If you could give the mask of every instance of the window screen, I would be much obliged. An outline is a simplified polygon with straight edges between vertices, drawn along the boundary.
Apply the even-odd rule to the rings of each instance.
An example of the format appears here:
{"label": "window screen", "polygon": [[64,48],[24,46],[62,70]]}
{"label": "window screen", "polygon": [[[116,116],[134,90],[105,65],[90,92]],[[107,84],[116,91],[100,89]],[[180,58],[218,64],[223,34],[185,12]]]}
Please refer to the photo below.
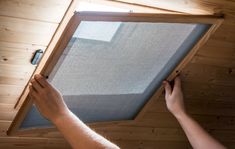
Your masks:
{"label": "window screen", "polygon": [[[209,25],[203,24],[164,23],[127,22],[82,21],[76,30],[71,39],[53,70],[48,79],[62,94],[65,101],[68,106],[79,118],[85,122],[97,122],[127,120],[132,120],[142,108],[155,91],[160,87],[162,80],[164,80],[187,54],[209,27]],[[40,115],[35,106],[32,106],[20,128],[39,127],[47,127],[52,125]]]}

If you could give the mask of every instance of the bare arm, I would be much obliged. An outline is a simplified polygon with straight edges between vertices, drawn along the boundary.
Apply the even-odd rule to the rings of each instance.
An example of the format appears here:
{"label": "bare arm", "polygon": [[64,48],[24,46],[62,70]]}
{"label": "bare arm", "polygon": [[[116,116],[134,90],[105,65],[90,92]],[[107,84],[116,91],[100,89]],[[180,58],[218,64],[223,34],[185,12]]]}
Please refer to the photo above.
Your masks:
{"label": "bare arm", "polygon": [[61,132],[74,149],[89,149],[98,148],[103,149],[107,148],[112,149],[118,149],[119,147],[109,141],[100,135],[96,133],[87,126],[69,110],[64,102],[62,97],[60,93],[52,86],[40,75],[36,75],[34,79],[32,80],[31,81],[30,90],[30,94],[33,98],[37,107],[42,114],[48,119],[52,121]]}
{"label": "bare arm", "polygon": [[194,149],[207,149],[211,148],[216,149],[226,149],[226,148],[211,136],[194,120],[187,114],[184,106],[183,95],[181,88],[181,82],[178,76],[177,78],[176,76],[173,89],[172,88],[168,82],[166,81],[163,82],[165,89],[165,97],[168,110],[174,115],[182,127],[189,141]]}

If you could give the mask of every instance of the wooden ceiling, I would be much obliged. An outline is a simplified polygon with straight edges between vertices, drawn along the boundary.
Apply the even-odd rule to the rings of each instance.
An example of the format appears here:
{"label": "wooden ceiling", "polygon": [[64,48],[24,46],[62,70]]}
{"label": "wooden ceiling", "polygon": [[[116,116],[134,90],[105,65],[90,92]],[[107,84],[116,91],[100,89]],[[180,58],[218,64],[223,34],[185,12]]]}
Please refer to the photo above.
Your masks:
{"label": "wooden ceiling", "polygon": [[[235,2],[224,0],[194,0],[188,1],[184,0],[175,2],[165,1],[161,0],[157,1],[149,1],[135,0],[137,1],[121,0],[130,3],[140,5],[145,5],[153,8],[154,7],[180,12],[192,14],[203,14],[224,13],[225,21],[208,42],[199,51],[193,59],[182,72],[183,85],[188,112],[206,128],[213,136],[217,138],[230,148],[235,148],[235,66]],[[29,63],[33,53],[37,48],[46,49],[57,29],[66,11],[70,7],[71,0],[3,0],[0,3],[0,68],[0,148],[18,149],[37,148],[69,148],[69,146],[57,131],[52,131],[42,135],[38,133],[27,135],[20,137],[10,137],[6,136],[6,132],[14,117],[16,112],[14,106],[28,81],[35,69],[36,68]],[[115,142],[123,148],[144,148],[152,149],[156,148],[167,149],[182,149],[191,148],[182,130],[177,122],[171,114],[167,111],[163,95],[160,98],[155,100],[149,108],[143,118],[136,122],[124,124],[115,124],[95,126],[95,130]]]}
{"label": "wooden ceiling", "polygon": [[70,0],[21,0],[1,0],[0,3],[0,58],[0,125],[0,148],[28,148],[32,148],[36,147],[41,148],[46,144],[50,144],[47,139],[26,138],[6,137],[6,133],[5,133],[14,117],[16,112],[14,109],[14,105],[15,105],[24,88],[35,69],[35,66],[31,65],[30,61],[35,50],[40,49],[45,50],[50,42],[57,28],[70,4]]}

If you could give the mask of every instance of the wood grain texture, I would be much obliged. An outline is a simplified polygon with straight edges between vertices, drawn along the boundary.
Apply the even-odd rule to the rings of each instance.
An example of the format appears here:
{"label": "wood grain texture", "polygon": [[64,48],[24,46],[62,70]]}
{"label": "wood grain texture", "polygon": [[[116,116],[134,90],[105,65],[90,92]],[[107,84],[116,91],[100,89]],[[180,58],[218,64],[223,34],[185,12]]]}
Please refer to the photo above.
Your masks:
{"label": "wood grain texture", "polygon": [[0,15],[3,16],[13,17],[27,19],[41,21],[56,23],[60,22],[63,16],[71,1],[72,0],[32,0],[5,0],[7,1],[1,0],[0,3]]}
{"label": "wood grain texture", "polygon": [[118,0],[116,1],[127,2],[131,4],[136,4],[153,7],[158,8],[159,8],[172,11],[181,12],[192,14],[214,14],[217,7],[220,7],[217,5],[211,5],[204,1],[192,1],[188,2],[181,0],[172,0],[165,2],[167,1],[161,0],[156,1],[152,0],[147,1],[143,0]]}
{"label": "wood grain texture", "polygon": [[[45,73],[41,73],[42,70],[47,62],[49,57],[52,59],[55,59],[51,56],[53,56],[53,53],[57,53],[58,52],[54,50],[59,44],[60,46],[61,38],[62,40],[61,35],[65,33],[65,28],[71,17],[73,16],[75,8],[76,8],[77,1],[75,0],[73,1],[72,1],[68,9],[64,12],[64,16],[52,39],[43,56],[40,62],[37,67],[37,69],[32,73],[32,77],[34,73],[35,74],[39,73],[43,74]],[[24,88],[22,93],[18,101],[16,102],[15,107],[19,110],[12,124],[8,130],[8,134],[11,134],[19,129],[20,123],[24,118],[24,117],[31,106],[33,102],[31,98],[28,95],[29,91],[28,84],[29,86],[29,82]],[[19,109],[20,106],[25,107]]]}
{"label": "wood grain texture", "polygon": [[5,135],[17,111],[13,108],[20,96],[36,67],[30,64],[31,59],[33,54],[37,49],[41,49],[45,50],[50,42],[57,28],[70,4],[71,0],[33,0],[35,1],[27,0],[9,0],[5,1],[0,1],[0,34],[1,32],[0,41],[0,148],[19,149],[46,148],[44,149],[55,148],[71,148],[64,140],[51,138],[50,140],[44,137],[36,137],[32,138],[26,137],[9,137]]}
{"label": "wood grain texture", "polygon": [[[88,3],[94,4],[103,5],[107,6],[120,8],[126,10],[130,10],[131,12],[140,13],[156,13],[171,14],[175,14],[178,12],[172,11],[161,9],[151,8],[153,7],[147,6],[141,5],[141,6],[137,4],[131,3],[127,3],[123,1],[104,0],[79,0],[78,2],[78,6],[79,5],[85,2]],[[181,14],[180,11],[179,14]]]}
{"label": "wood grain texture", "polygon": [[[61,41],[61,37],[63,33],[64,35],[65,29],[70,19],[73,15],[78,1],[77,0],[73,0],[70,4],[68,9],[64,13],[63,19],[62,19],[60,24],[57,29],[55,34],[54,35],[47,48],[39,64],[38,65],[36,70],[32,74],[32,78],[34,74],[38,74],[40,73],[42,74],[43,69],[49,58],[53,56],[54,55],[52,54],[57,52],[53,51],[59,45]],[[16,104],[15,107],[18,108],[22,105],[24,100],[27,98],[28,94],[28,84],[27,84],[24,90]]]}
{"label": "wood grain texture", "polygon": [[[190,63],[182,70],[182,75],[186,104],[189,113],[207,129],[214,137],[218,139],[229,148],[235,148],[234,128],[235,128],[234,112],[235,106],[234,83],[235,75],[235,63],[234,59],[235,41],[234,34],[235,28],[235,2],[223,0],[199,0],[185,1],[141,1],[143,4],[155,7],[160,7],[164,9],[168,9],[191,14],[211,14],[220,12],[224,13],[225,20],[219,29],[197,53]],[[157,148],[162,149],[186,149],[191,148],[180,127],[176,120],[167,110],[164,104],[164,98],[161,94],[149,108],[141,121],[130,123],[92,126],[93,129],[102,134],[125,149],[153,149]],[[63,139],[61,134],[55,129],[45,133],[33,132],[21,137],[12,137],[6,136],[6,132],[12,122],[11,119],[12,114],[11,107],[16,102],[19,95],[14,95],[2,94],[2,90],[0,90],[0,117],[6,120],[0,120],[0,148],[17,149],[39,149],[43,148],[48,149],[65,149],[70,148],[66,141]],[[0,65],[0,83],[4,91],[6,87],[10,90],[12,86],[17,93],[16,86],[23,86],[25,82],[19,81],[24,78],[28,80],[34,68],[24,65],[3,64],[1,60]],[[2,14],[7,12],[3,5],[0,5],[0,14],[8,17],[12,16],[22,18],[25,16],[26,21],[36,21],[40,22],[40,20],[59,23],[55,21],[62,16],[56,16],[54,19],[44,15],[42,11],[55,8],[52,2],[40,1],[35,1],[32,3],[42,3],[41,6],[48,4],[46,8],[41,8],[40,12],[40,16],[33,10],[38,6],[22,7],[26,4],[19,5],[18,10],[13,10],[8,14]],[[6,51],[22,50],[26,52],[32,52],[38,48],[42,48],[46,49],[47,45],[34,44],[29,42],[23,43],[23,39],[15,40],[17,38],[9,39],[11,35],[8,35],[8,42],[0,37],[0,50],[7,49]],[[13,1],[9,1],[11,7],[18,4]],[[128,2],[135,3],[140,1],[129,1]],[[18,25],[25,23],[22,20]],[[5,26],[1,28],[1,32],[7,32],[2,30]],[[65,2],[58,2],[59,3],[67,3]],[[21,12],[18,14],[15,12]]]}
{"label": "wood grain texture", "polygon": [[[71,19],[66,27],[64,32],[59,40],[59,42],[56,46],[51,55],[47,61],[41,73],[45,76],[48,76],[57,62],[60,56],[67,45],[74,32],[81,21],[87,21],[91,20],[98,21],[119,21],[130,22],[128,21],[137,22],[170,22],[174,23],[177,22],[200,23],[204,23],[206,22],[212,24],[210,28],[207,32],[199,41],[190,52],[175,69],[172,73],[169,79],[171,79],[177,75],[181,70],[191,59],[197,51],[208,39],[220,25],[222,23],[223,19],[219,17],[209,16],[200,16],[194,15],[194,16],[178,14],[169,14],[165,15],[159,14],[154,14],[132,13],[115,13],[93,12],[82,12],[80,13],[76,13]],[[7,134],[13,134],[13,131],[17,131],[24,118],[26,114],[30,108],[33,100],[29,98],[28,93],[28,88],[26,88],[19,102],[24,101],[12,124]],[[151,98],[150,100],[140,113],[134,120],[140,120],[153,99]],[[154,98],[158,98],[158,94],[162,92],[162,88],[157,90]],[[22,132],[18,131],[17,134],[19,134]]]}
{"label": "wood grain texture", "polygon": [[1,35],[0,37],[0,41],[9,42],[25,43],[32,44],[47,46],[51,39],[58,25],[57,23],[51,23],[36,21],[34,21],[22,19],[10,17],[0,16],[0,31]]}

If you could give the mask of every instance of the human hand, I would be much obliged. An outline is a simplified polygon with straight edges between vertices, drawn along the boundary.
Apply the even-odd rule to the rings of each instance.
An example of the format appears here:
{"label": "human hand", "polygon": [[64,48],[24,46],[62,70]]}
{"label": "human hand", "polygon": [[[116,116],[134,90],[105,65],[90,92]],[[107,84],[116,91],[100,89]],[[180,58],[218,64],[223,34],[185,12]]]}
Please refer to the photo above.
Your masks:
{"label": "human hand", "polygon": [[42,115],[46,118],[50,120],[54,123],[61,117],[62,117],[68,114],[69,112],[69,110],[64,102],[62,97],[60,93],[51,85],[50,85],[44,77],[40,75],[36,75],[35,74],[34,79],[30,80],[31,84],[29,87],[30,91],[30,95],[34,100],[36,106]]}
{"label": "human hand", "polygon": [[179,77],[177,76],[174,81],[174,86],[172,91],[172,88],[168,81],[163,81],[164,89],[165,87],[165,98],[168,110],[173,114],[176,118],[182,115],[182,114],[186,114],[185,108],[184,106],[183,95],[181,87],[181,81]]}

